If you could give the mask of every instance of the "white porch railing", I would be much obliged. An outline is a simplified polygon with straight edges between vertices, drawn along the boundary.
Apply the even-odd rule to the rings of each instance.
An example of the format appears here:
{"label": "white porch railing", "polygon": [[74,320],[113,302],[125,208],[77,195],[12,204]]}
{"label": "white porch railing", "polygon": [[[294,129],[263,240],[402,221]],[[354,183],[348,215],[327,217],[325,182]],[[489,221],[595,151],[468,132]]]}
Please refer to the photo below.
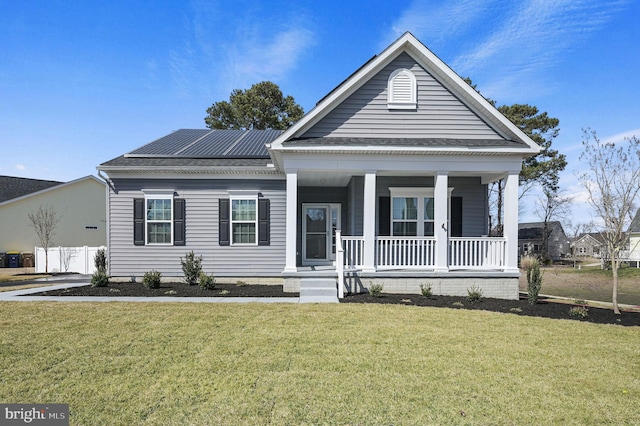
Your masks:
{"label": "white porch railing", "polygon": [[376,240],[376,267],[381,268],[429,268],[435,266],[435,246],[436,242],[434,238],[426,237],[378,237]]}
{"label": "white porch railing", "polygon": [[[377,237],[375,244],[375,266],[379,269],[430,269],[435,266],[436,240],[432,237]],[[500,269],[505,268],[506,238],[500,237],[465,237],[465,238],[449,238],[449,258],[448,265],[449,269]],[[343,259],[340,263],[344,268],[361,268],[364,264],[364,246],[365,242],[363,236],[347,236],[337,235],[337,243],[343,250],[340,254]]]}
{"label": "white porch railing", "polygon": [[449,238],[449,269],[502,269],[505,265],[506,238],[494,237],[479,237],[475,238]]}

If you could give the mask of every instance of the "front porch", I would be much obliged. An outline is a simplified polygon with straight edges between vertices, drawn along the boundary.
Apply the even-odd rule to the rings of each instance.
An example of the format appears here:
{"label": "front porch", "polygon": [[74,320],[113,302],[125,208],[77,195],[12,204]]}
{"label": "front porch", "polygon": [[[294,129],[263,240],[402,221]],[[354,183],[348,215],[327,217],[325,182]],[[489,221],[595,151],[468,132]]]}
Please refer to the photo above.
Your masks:
{"label": "front porch", "polygon": [[422,285],[430,285],[434,294],[457,296],[466,296],[469,288],[475,286],[482,289],[484,297],[511,299],[518,299],[519,270],[506,270],[506,239],[501,237],[452,238],[446,243],[448,255],[445,268],[437,268],[436,255],[438,251],[435,238],[379,237],[375,238],[374,263],[374,270],[365,269],[365,265],[370,264],[365,259],[365,239],[361,236],[342,236],[338,230],[336,236],[337,245],[336,260],[334,264],[300,266],[294,271],[284,274],[284,291],[299,292],[305,280],[322,278],[335,280],[338,298],[343,298],[346,293],[357,293],[367,291],[374,284],[382,285],[386,293],[420,294]]}

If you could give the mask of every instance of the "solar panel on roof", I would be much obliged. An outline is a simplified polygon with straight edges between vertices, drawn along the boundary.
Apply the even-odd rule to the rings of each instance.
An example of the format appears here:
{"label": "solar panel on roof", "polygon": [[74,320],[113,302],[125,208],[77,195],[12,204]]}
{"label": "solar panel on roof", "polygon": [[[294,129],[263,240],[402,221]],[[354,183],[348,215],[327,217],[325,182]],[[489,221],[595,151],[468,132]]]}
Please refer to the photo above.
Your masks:
{"label": "solar panel on roof", "polygon": [[195,129],[181,129],[130,152],[124,157],[151,157],[184,158],[266,158],[269,156],[265,145],[279,136],[283,132],[279,130],[255,130]]}
{"label": "solar panel on roof", "polygon": [[244,132],[236,130],[215,130],[205,136],[192,145],[177,153],[178,156],[185,157],[189,157],[193,156],[198,157],[215,157],[222,156],[227,149],[233,145],[239,138],[243,136]]}
{"label": "solar panel on roof", "polygon": [[265,144],[269,143],[283,132],[279,130],[251,130],[247,132],[246,136],[236,143],[226,154],[227,156],[234,157],[255,157],[268,156],[268,153]]}
{"label": "solar panel on roof", "polygon": [[162,156],[173,155],[180,150],[212,131],[208,129],[181,129],[147,144],[127,154],[127,155],[140,156]]}

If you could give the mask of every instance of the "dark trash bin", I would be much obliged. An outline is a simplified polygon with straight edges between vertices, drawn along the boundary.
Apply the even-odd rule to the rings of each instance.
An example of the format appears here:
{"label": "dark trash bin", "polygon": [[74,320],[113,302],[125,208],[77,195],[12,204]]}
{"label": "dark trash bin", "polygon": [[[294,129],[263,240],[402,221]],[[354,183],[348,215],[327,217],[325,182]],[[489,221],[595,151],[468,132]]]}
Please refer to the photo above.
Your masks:
{"label": "dark trash bin", "polygon": [[8,261],[8,267],[11,268],[19,268],[20,266],[20,253],[13,252],[9,252],[7,253]]}
{"label": "dark trash bin", "polygon": [[32,253],[27,253],[23,252],[22,255],[22,266],[25,268],[29,268],[34,267],[34,254]]}

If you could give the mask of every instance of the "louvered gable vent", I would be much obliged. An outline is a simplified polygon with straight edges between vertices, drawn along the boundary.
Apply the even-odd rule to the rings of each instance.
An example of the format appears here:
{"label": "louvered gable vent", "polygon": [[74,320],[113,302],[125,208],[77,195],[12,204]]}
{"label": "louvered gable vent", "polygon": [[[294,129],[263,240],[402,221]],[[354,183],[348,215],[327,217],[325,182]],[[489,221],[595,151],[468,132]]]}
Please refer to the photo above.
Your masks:
{"label": "louvered gable vent", "polygon": [[416,109],[416,80],[414,74],[410,71],[406,69],[397,69],[389,76],[388,85],[388,109]]}

